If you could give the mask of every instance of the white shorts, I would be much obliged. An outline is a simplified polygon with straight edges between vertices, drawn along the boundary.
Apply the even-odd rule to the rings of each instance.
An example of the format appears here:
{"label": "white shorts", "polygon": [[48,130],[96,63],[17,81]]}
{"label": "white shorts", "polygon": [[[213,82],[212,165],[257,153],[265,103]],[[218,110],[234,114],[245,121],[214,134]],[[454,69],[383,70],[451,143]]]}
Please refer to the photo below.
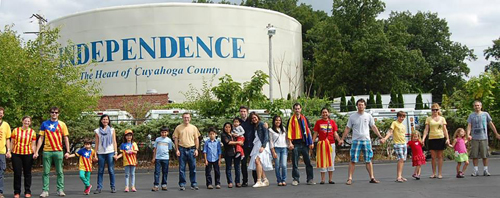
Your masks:
{"label": "white shorts", "polygon": [[335,170],[334,166],[336,154],[335,148],[335,144],[331,144],[332,150],[332,154],[331,152],[332,158],[331,157],[332,161],[332,166],[325,168],[320,168],[320,172],[334,171]]}

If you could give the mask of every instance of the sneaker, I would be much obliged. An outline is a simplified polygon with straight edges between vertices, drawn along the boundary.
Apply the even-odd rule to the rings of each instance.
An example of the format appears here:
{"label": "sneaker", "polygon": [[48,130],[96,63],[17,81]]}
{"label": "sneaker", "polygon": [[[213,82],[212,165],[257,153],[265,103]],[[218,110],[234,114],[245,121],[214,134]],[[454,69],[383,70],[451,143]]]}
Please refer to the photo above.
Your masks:
{"label": "sneaker", "polygon": [[420,180],[420,175],[416,175],[416,180]]}
{"label": "sneaker", "polygon": [[125,187],[124,192],[129,192],[129,187]]}
{"label": "sneaker", "polygon": [[161,187],[163,191],[167,191],[168,189],[167,190],[167,185],[162,185]]}
{"label": "sneaker", "polygon": [[292,182],[292,186],[296,186],[300,183],[299,182],[295,180],[293,181]]}
{"label": "sneaker", "polygon": [[101,193],[101,189],[99,188],[98,187],[94,193],[95,194],[100,194]]}
{"label": "sneaker", "polygon": [[457,173],[456,178],[463,178],[463,176],[459,173]]}
{"label": "sneaker", "polygon": [[111,193],[116,193],[116,188],[114,187],[111,188]]}
{"label": "sneaker", "polygon": [[474,177],[478,176],[478,171],[474,170],[472,174],[470,175]]}
{"label": "sneaker", "polygon": [[265,185],[263,182],[259,181],[252,186],[255,188],[264,187]]}
{"label": "sneaker", "polygon": [[307,185],[315,185],[316,183],[312,180],[311,180],[307,182]]}
{"label": "sneaker", "polygon": [[180,189],[180,191],[185,191],[185,186],[181,186]]}
{"label": "sneaker", "polygon": [[199,190],[199,187],[197,186],[191,186],[191,190]]}
{"label": "sneaker", "polygon": [[215,189],[216,188],[217,189],[221,189],[221,186],[220,185],[216,185]]}
{"label": "sneaker", "polygon": [[58,196],[62,197],[66,196],[66,195],[63,190],[58,190],[57,193]]}
{"label": "sneaker", "polygon": [[418,175],[414,174],[411,176],[416,179],[418,177],[416,176]]}
{"label": "sneaker", "polygon": [[158,186],[155,186],[150,190],[154,192],[154,191],[158,191],[159,189],[159,187]]}
{"label": "sneaker", "polygon": [[242,154],[238,152],[235,156],[235,158],[239,158],[241,155]]}
{"label": "sneaker", "polygon": [[248,187],[248,182],[247,184],[246,182],[242,184],[241,187]]}
{"label": "sneaker", "polygon": [[212,189],[215,188],[211,185],[208,185],[207,188],[208,189]]}
{"label": "sneaker", "polygon": [[269,186],[269,181],[266,177],[265,180],[264,178],[262,182],[265,186]]}
{"label": "sneaker", "polygon": [[85,191],[84,189],[84,194],[87,195],[89,195],[90,191],[91,191],[92,185],[88,185],[90,186],[86,187]]}
{"label": "sneaker", "polygon": [[43,191],[40,195],[41,198],[45,198],[49,196],[49,192],[47,191]]}
{"label": "sneaker", "polygon": [[483,172],[483,176],[491,176],[491,175],[488,170],[484,170]]}

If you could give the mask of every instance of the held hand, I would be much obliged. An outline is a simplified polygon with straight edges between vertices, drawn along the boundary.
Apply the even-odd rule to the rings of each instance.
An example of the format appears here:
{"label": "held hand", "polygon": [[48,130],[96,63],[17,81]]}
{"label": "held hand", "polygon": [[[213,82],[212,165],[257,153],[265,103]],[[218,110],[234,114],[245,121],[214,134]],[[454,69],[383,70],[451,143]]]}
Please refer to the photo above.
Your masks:
{"label": "held hand", "polygon": [[64,154],[65,159],[68,159],[69,158],[69,154],[67,153]]}
{"label": "held hand", "polygon": [[445,144],[450,145],[450,142],[448,138],[445,142]]}
{"label": "held hand", "polygon": [[11,158],[11,152],[9,150],[6,154],[6,158]]}
{"label": "held hand", "polygon": [[98,159],[94,157],[92,161],[95,163],[96,162],[98,162]]}
{"label": "held hand", "polygon": [[277,156],[276,152],[273,152],[272,154],[274,159],[278,158],[277,157]]}
{"label": "held hand", "polygon": [[194,156],[197,157],[198,155],[198,150],[195,150],[194,152]]}
{"label": "held hand", "polygon": [[312,145],[309,145],[309,149],[312,150],[314,149],[314,144],[310,144]]}
{"label": "held hand", "polygon": [[[472,136],[468,136],[468,139],[469,141],[472,140]],[[496,138],[499,138],[500,134],[496,136],[498,137]]]}
{"label": "held hand", "polygon": [[218,160],[218,164],[220,167],[221,163],[221,160]]}
{"label": "held hand", "polygon": [[498,134],[497,133],[496,138],[500,140],[500,134]]}
{"label": "held hand", "polygon": [[208,166],[208,160],[205,160],[205,165]]}
{"label": "held hand", "polygon": [[153,165],[155,163],[155,159],[153,157],[152,161]]}
{"label": "held hand", "polygon": [[383,138],[381,140],[380,138],[380,143],[383,144],[384,144],[386,140],[387,139]]}
{"label": "held hand", "polygon": [[263,149],[265,148],[261,147],[260,146],[259,153],[261,153],[265,150]]}
{"label": "held hand", "polygon": [[33,159],[37,159],[38,157],[38,153],[34,153],[33,155]]}
{"label": "held hand", "polygon": [[344,140],[342,139],[337,143],[341,146],[345,145],[344,144]]}
{"label": "held hand", "polygon": [[293,150],[294,149],[294,145],[292,144],[289,145],[289,150]]}
{"label": "held hand", "polygon": [[421,142],[423,148],[424,146],[425,148],[425,142],[423,138]]}
{"label": "held hand", "polygon": [[118,159],[118,156],[115,154],[113,157],[115,161]]}
{"label": "held hand", "polygon": [[176,154],[179,158],[180,154],[180,151],[178,150],[177,149]]}

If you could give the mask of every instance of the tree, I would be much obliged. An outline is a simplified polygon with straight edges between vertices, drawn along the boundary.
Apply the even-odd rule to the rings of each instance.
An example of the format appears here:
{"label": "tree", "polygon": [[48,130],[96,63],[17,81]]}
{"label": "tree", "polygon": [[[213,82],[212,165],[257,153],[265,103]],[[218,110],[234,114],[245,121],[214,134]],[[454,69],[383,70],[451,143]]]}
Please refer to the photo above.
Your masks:
{"label": "tree", "polygon": [[400,108],[404,108],[405,106],[403,95],[401,91],[399,91],[398,94],[398,105],[396,105]]}
{"label": "tree", "polygon": [[422,93],[420,91],[416,98],[416,102],[415,107],[416,110],[420,110],[424,108],[423,105]]}
{"label": "tree", "polygon": [[488,47],[485,51],[484,49],[484,53],[486,60],[493,59],[495,60],[490,62],[485,68],[486,71],[490,70],[499,71],[500,71],[500,38],[492,41],[494,43],[492,47]]}
{"label": "tree", "polygon": [[369,104],[366,106],[370,107],[367,109],[376,108],[375,98],[373,93],[371,90],[369,93],[369,98],[367,102]]}
{"label": "tree", "polygon": [[376,108],[383,108],[382,102],[382,98],[380,92],[377,92],[376,97]]}
{"label": "tree", "polygon": [[342,112],[346,112],[348,111],[346,101],[345,93],[344,92],[341,98],[340,107],[340,111]]}
{"label": "tree", "polygon": [[393,91],[391,91],[390,96],[389,108],[397,108],[398,106],[398,99],[396,93]]}
{"label": "tree", "polygon": [[348,103],[348,110],[351,111],[356,111],[356,103],[355,99],[353,95],[351,95],[351,97]]}
{"label": "tree", "polygon": [[73,66],[70,61],[73,56],[73,51],[69,51],[59,54],[60,44],[56,43],[59,36],[59,30],[43,27],[41,31],[43,33],[35,40],[24,43],[18,34],[12,30],[12,26],[6,26],[4,30],[0,32],[0,65],[2,73],[0,76],[0,106],[6,107],[5,118],[12,126],[20,126],[22,116],[28,115],[33,117],[33,123],[38,123],[47,118],[48,109],[53,106],[58,106],[61,110],[61,120],[73,120],[79,118],[83,112],[91,111],[96,106],[100,96],[100,90],[97,83],[85,80],[81,80],[80,75],[88,65]]}

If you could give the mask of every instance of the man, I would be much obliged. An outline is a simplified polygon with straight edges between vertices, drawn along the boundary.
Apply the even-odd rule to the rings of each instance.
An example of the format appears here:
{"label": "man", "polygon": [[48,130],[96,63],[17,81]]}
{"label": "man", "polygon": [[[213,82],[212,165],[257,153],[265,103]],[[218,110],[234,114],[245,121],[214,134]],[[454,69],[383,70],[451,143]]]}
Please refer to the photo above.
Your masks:
{"label": "man", "polygon": [[313,149],[313,143],[312,136],[310,128],[310,124],[308,120],[305,116],[301,114],[302,106],[298,103],[294,103],[293,108],[294,113],[288,121],[287,128],[287,137],[289,145],[289,150],[293,151],[292,156],[293,167],[292,174],[293,180],[291,185],[296,186],[299,184],[300,173],[298,169],[299,155],[302,155],[306,168],[307,184],[312,185],[316,184],[313,180],[313,168],[311,164],[309,153],[310,149]]}
{"label": "man", "polygon": [[369,114],[364,112],[366,105],[366,101],[363,99],[359,99],[356,104],[358,111],[350,116],[348,122],[341,139],[338,143],[343,146],[344,140],[351,129],[353,130],[352,135],[352,143],[350,151],[351,161],[349,165],[348,179],[346,183],[348,185],[352,185],[352,177],[355,169],[355,165],[359,160],[360,153],[363,151],[364,159],[366,166],[368,172],[370,177],[370,183],[379,183],[379,181],[375,179],[373,171],[373,165],[371,161],[373,156],[373,152],[371,144],[370,133],[370,127],[381,140],[382,138],[375,124],[373,117]]}
{"label": "man", "polygon": [[[253,148],[253,142],[255,138],[255,134],[253,125],[252,125],[251,121],[248,117],[249,114],[248,109],[246,106],[240,106],[239,112],[240,116],[239,120],[241,124],[241,125],[245,131],[244,136],[245,138],[243,148],[245,157],[242,159],[241,164],[241,170],[243,177],[242,182],[242,186],[247,188],[248,184],[248,159],[250,159],[250,155]],[[257,175],[256,171],[252,171],[252,175],[254,180],[254,183],[256,183]]]}
{"label": "man", "polygon": [[0,106],[0,197],[5,197],[3,196],[4,180],[4,174],[6,167],[6,157],[9,158],[11,157],[10,146],[11,129],[9,124],[7,122],[3,121],[4,112],[4,108]]}
{"label": "man", "polygon": [[190,113],[185,113],[182,115],[183,123],[179,125],[175,128],[173,136],[175,144],[176,150],[176,154],[179,158],[179,182],[180,190],[183,191],[185,190],[186,181],[185,176],[186,161],[189,166],[189,176],[192,190],[198,190],[196,179],[196,157],[198,156],[199,142],[199,132],[198,128],[190,123],[191,117]]}
{"label": "man", "polygon": [[[36,151],[34,155],[35,159],[38,155],[40,147],[44,144],[43,153],[43,191],[40,196],[40,197],[44,198],[49,196],[49,175],[51,166],[53,161],[56,170],[57,178],[57,194],[60,196],[65,196],[64,189],[63,159],[69,156],[70,151],[68,135],[69,135],[68,130],[66,124],[58,119],[60,111],[58,107],[52,107],[50,110],[50,119],[42,123],[40,129],[39,133],[40,137],[38,141]],[[66,147],[67,152],[63,155],[63,140]]]}
{"label": "man", "polygon": [[[487,126],[488,124],[494,133],[496,138],[500,140],[500,134],[498,134],[495,125],[493,124],[491,116],[486,112],[482,112],[482,103],[476,100],[473,104],[474,112],[470,114],[467,120],[468,124],[467,129],[467,135],[470,141],[472,139],[470,156],[473,160],[474,168],[472,176],[478,176],[478,158],[482,158],[484,168],[483,173],[484,176],[490,176],[488,169],[489,146],[488,145],[488,133]],[[470,135],[472,130],[472,136]]]}

